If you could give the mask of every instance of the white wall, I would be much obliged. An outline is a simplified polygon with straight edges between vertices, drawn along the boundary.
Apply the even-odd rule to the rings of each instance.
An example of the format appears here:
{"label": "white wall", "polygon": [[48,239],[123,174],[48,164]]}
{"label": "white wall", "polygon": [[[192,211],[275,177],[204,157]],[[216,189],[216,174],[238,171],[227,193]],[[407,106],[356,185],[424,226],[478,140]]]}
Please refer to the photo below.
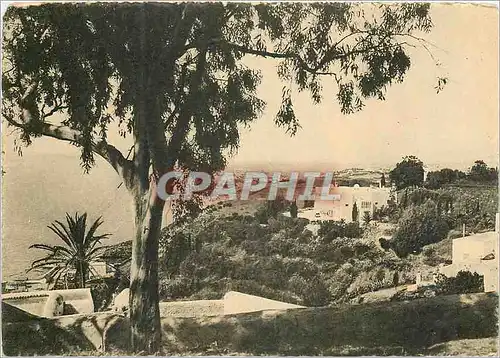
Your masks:
{"label": "white wall", "polygon": [[[354,187],[337,187],[331,189],[331,194],[340,194],[340,200],[334,200],[330,201],[322,200],[318,197],[315,201],[312,216],[317,220],[340,220],[342,219],[348,222],[352,222],[352,212],[355,201],[358,209],[358,217],[361,222],[365,211],[368,211],[372,217],[374,206],[378,208],[388,204],[387,203],[390,197],[390,188]],[[368,208],[363,208],[361,204],[364,202],[370,203]],[[315,213],[319,213],[321,217],[315,217]]]}
{"label": "white wall", "polygon": [[465,238],[458,238],[453,240],[452,259],[454,264],[471,264],[480,263],[482,258],[491,253],[496,255],[498,248],[498,233],[491,232],[464,237]]}

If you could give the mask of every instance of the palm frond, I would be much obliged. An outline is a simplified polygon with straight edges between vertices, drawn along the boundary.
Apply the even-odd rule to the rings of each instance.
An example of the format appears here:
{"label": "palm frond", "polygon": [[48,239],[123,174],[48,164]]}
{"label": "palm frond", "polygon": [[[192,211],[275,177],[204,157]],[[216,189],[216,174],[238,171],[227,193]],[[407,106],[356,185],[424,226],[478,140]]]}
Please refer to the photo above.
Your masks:
{"label": "palm frond", "polygon": [[[89,262],[96,261],[104,250],[104,247],[98,247],[102,240],[107,238],[109,234],[96,235],[97,230],[102,224],[102,216],[94,221],[88,231],[86,230],[87,220],[87,212],[81,215],[77,212],[73,216],[66,212],[66,224],[57,220],[47,227],[64,242],[65,246],[59,245],[34,244],[29,247],[45,251],[47,255],[32,262],[31,266],[28,271],[41,268],[55,268],[54,275],[56,284],[63,275],[67,275],[70,269],[81,270],[82,274],[86,276],[89,272],[94,271]],[[82,280],[83,285],[85,280]]]}
{"label": "palm frond", "polygon": [[[75,250],[77,249],[77,247],[70,232],[69,232],[64,224],[58,221],[55,221],[54,223],[47,227],[66,243],[66,245],[67,245]],[[59,227],[55,226],[59,224]]]}

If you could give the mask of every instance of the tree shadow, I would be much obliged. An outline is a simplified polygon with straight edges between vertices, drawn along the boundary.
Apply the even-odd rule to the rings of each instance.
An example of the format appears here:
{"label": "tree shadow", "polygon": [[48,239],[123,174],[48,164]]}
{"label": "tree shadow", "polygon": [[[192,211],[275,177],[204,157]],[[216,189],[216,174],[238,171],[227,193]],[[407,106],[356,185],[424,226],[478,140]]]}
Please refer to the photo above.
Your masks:
{"label": "tree shadow", "polygon": [[74,335],[62,328],[57,326],[53,320],[33,315],[2,302],[2,333],[3,351],[6,355],[10,356],[51,355],[58,355],[73,351],[83,350],[87,350],[91,348],[86,341],[80,337]]}
{"label": "tree shadow", "polygon": [[115,351],[126,351],[128,347],[128,322],[125,317],[111,313],[99,313],[70,315],[51,318],[46,318],[33,315],[10,305],[2,303],[2,337],[4,353],[8,355],[22,356],[37,355],[63,355],[72,352],[85,352],[94,351],[103,352],[108,348]]}
{"label": "tree shadow", "polygon": [[166,318],[162,320],[164,351],[174,354],[201,354],[209,355],[220,354],[285,355],[381,355],[421,354],[426,352],[428,347],[440,343],[460,339],[470,339],[498,336],[497,322],[498,298],[497,294],[471,294],[467,295],[441,296],[405,302],[378,303],[334,308],[312,308],[275,312],[262,312],[220,317],[189,319]]}

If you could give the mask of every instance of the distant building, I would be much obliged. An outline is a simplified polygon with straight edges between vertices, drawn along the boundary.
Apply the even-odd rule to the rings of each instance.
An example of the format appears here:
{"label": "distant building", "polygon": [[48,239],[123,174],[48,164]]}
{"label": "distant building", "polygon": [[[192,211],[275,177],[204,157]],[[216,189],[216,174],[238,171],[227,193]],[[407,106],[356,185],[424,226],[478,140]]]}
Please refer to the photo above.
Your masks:
{"label": "distant building", "polygon": [[354,204],[356,204],[358,213],[357,217],[358,221],[362,220],[364,213],[368,212],[372,218],[375,210],[387,205],[391,197],[391,188],[373,187],[361,187],[356,185],[352,187],[342,186],[336,186],[332,185],[330,189],[330,194],[339,194],[338,200],[321,200],[320,196],[322,188],[318,187],[316,191],[316,198],[311,209],[304,209],[299,212],[298,217],[302,217],[311,220],[333,220],[337,221],[342,220],[349,222],[353,222],[353,210]]}
{"label": "distant building", "polygon": [[496,227],[496,231],[477,234],[460,238],[454,239],[452,243],[452,264],[447,266],[442,266],[439,271],[447,277],[455,277],[459,271],[464,271],[475,272],[484,277],[484,292],[494,292],[499,290],[499,282],[498,269],[499,265],[498,256],[499,241],[498,222],[498,215],[497,213]]}

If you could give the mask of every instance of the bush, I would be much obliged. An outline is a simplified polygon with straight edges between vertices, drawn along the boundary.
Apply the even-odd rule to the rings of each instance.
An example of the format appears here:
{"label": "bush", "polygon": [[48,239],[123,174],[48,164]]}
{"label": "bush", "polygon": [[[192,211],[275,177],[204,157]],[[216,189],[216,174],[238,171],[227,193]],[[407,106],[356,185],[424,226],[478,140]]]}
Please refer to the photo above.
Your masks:
{"label": "bush", "polygon": [[247,216],[220,216],[208,213],[203,213],[192,221],[169,226],[163,233],[160,243],[159,277],[161,299],[202,298],[206,299],[221,297],[229,290],[235,290],[272,299],[309,306],[321,306],[331,303],[347,302],[356,290],[367,291],[393,285],[393,272],[400,271],[400,282],[408,282],[406,275],[412,268],[400,266],[405,262],[392,255],[385,253],[374,244],[360,238],[362,233],[358,223],[353,223],[326,221],[319,224],[323,236],[313,235],[306,227],[309,221],[305,219],[285,217],[269,218],[266,227],[260,226],[255,218]]}
{"label": "bush", "polygon": [[193,294],[194,292],[193,284],[192,280],[184,276],[178,276],[172,279],[168,278],[161,279],[159,283],[159,293],[160,299],[167,300],[172,300],[187,297]]}
{"label": "bush", "polygon": [[462,231],[462,224],[466,224],[466,229],[476,232],[484,230],[494,230],[495,215],[498,210],[498,191],[497,187],[449,187],[438,190],[442,197],[448,196],[453,203],[453,206],[450,215],[450,224],[453,224],[452,228]]}
{"label": "bush", "polygon": [[288,281],[288,286],[290,291],[298,295],[302,300],[304,305],[311,307],[318,306],[326,306],[330,301],[330,294],[323,280],[316,276],[305,278],[298,274],[294,274]]}
{"label": "bush", "polygon": [[437,242],[445,238],[448,231],[448,227],[446,223],[438,212],[436,204],[429,200],[425,203],[417,206],[411,206],[406,209],[398,223],[398,228],[391,241],[391,246],[398,256],[405,257],[411,253],[418,253],[426,245]]}
{"label": "bush", "polygon": [[318,230],[318,236],[322,238],[326,242],[330,242],[339,238],[358,238],[362,236],[363,231],[357,222],[345,223],[347,222],[343,221],[324,221],[320,222],[320,227]]}
{"label": "bush", "polygon": [[114,277],[112,278],[99,279],[99,281],[91,285],[91,293],[92,299],[94,303],[94,307],[95,311],[105,311],[109,307],[112,302],[113,295],[119,287],[120,283],[120,279]]}
{"label": "bush", "polygon": [[379,241],[380,245],[383,250],[388,251],[391,247],[391,245],[390,240],[388,240],[384,238],[380,238]]}
{"label": "bush", "polygon": [[436,248],[432,247],[428,247],[430,248],[424,248],[423,253],[423,262],[425,265],[432,266],[437,266],[448,261],[447,259],[443,257],[438,254]]}
{"label": "bush", "polygon": [[268,220],[271,218],[277,219],[279,214],[286,210],[287,205],[284,199],[280,197],[278,197],[274,200],[267,201],[260,206],[257,210],[255,214],[255,218],[257,219],[259,223],[263,224],[267,224]]}
{"label": "bush", "polygon": [[436,282],[438,294],[446,295],[457,294],[476,293],[484,291],[484,277],[475,272],[473,273],[466,271],[459,271],[456,277],[447,277],[441,274],[437,278]]}

